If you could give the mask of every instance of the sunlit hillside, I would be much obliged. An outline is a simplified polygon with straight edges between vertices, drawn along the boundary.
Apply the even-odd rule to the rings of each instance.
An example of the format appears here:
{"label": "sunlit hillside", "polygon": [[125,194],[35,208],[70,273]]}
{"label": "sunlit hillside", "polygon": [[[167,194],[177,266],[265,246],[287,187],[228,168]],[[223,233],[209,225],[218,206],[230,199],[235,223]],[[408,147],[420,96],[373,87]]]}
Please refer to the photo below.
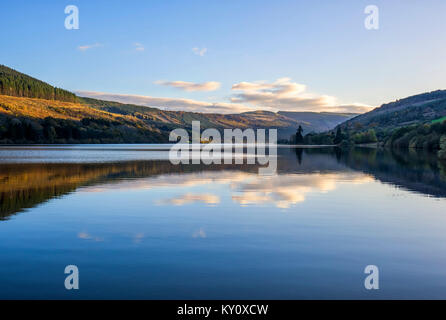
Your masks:
{"label": "sunlit hillside", "polygon": [[50,117],[58,119],[81,120],[85,118],[89,118],[106,119],[112,121],[125,121],[131,123],[137,123],[143,126],[144,124],[142,121],[130,115],[126,115],[114,114],[109,112],[96,109],[80,103],[65,102],[61,101],[30,98],[26,98],[0,95],[0,113],[4,115],[15,117],[28,117],[38,119],[43,119],[47,117]]}
{"label": "sunlit hillside", "polygon": [[61,101],[18,97],[0,95],[0,143],[107,143],[156,142],[167,141],[167,136],[158,129],[153,127],[142,120],[130,115],[114,114],[109,112],[96,109],[80,103],[65,102]]}
{"label": "sunlit hillside", "polygon": [[[299,120],[297,115],[294,119],[278,113],[260,111],[237,114],[207,114],[191,112],[167,111],[148,107],[84,98],[79,98],[79,102],[66,102],[62,101],[0,95],[0,143],[149,143],[168,142],[169,132],[176,128],[184,128],[190,131],[192,121],[199,121],[202,129],[213,128],[220,130],[227,128],[253,128],[278,129],[279,139],[288,139],[296,130],[299,125],[303,127],[305,132],[319,131],[325,128],[315,123]],[[319,118],[324,118],[325,114],[321,113]],[[337,123],[342,122],[341,117]]]}

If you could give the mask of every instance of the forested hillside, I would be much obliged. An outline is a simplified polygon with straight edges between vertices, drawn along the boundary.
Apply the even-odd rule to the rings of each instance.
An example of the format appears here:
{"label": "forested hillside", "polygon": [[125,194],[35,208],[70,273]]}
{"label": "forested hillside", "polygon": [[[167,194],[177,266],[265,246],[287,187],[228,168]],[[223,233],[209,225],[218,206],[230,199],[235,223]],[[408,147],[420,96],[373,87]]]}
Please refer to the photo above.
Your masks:
{"label": "forested hillside", "polygon": [[340,126],[344,129],[348,129],[358,131],[365,131],[371,129],[382,131],[416,124],[425,124],[446,116],[446,90],[438,90],[432,92],[420,94],[395,101],[390,103],[384,104],[382,106],[371,111],[360,115],[352,119],[347,121]]}
{"label": "forested hillside", "polygon": [[134,143],[167,142],[169,135],[156,128],[152,127],[143,121],[132,116],[115,114],[95,109],[82,104],[76,103],[30,98],[24,98],[0,95],[0,143],[78,143]]}
{"label": "forested hillside", "polygon": [[439,158],[446,159],[446,90],[437,90],[388,103],[367,113],[358,116],[341,124],[332,130],[317,134],[308,134],[302,139],[304,144],[329,144],[348,146],[356,144],[368,144],[373,143],[392,148],[408,148],[428,150],[438,152]]}
{"label": "forested hillside", "polygon": [[56,100],[73,102],[77,101],[76,95],[68,91],[54,87],[46,83],[14,70],[3,65],[0,65],[0,95],[6,95],[20,97],[38,98],[52,100]]}
{"label": "forested hillside", "polygon": [[278,129],[278,138],[284,140],[289,140],[299,126],[302,126],[304,132],[319,132],[330,129],[345,120],[350,118],[356,114],[319,113],[313,112],[295,112],[291,113],[285,112],[256,111],[237,114],[219,114],[173,111],[167,111],[155,108],[94,99],[90,98],[80,97],[81,101],[90,107],[109,112],[125,115],[131,115],[163,130],[171,130],[178,127],[191,128],[191,121],[200,121],[201,128],[215,128],[221,130],[225,128],[239,128],[243,129],[248,128],[274,128]]}

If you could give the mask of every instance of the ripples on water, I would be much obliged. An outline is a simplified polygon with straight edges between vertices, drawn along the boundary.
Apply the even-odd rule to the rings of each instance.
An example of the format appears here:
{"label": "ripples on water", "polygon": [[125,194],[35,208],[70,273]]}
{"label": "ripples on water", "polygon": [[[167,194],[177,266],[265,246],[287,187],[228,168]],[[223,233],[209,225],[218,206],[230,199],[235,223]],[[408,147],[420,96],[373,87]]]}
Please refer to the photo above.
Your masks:
{"label": "ripples on water", "polygon": [[[172,165],[167,159],[168,145],[91,145],[71,146],[0,147],[0,298],[7,298],[287,298],[446,298],[446,216],[446,164],[438,162],[434,155],[371,149],[356,149],[346,153],[333,148],[317,149],[278,148],[278,175],[259,177],[256,165]],[[69,264],[78,265],[81,276],[81,290],[72,293],[63,289],[64,267]],[[380,290],[372,292],[363,289],[364,267],[370,264],[378,265],[382,274]]]}

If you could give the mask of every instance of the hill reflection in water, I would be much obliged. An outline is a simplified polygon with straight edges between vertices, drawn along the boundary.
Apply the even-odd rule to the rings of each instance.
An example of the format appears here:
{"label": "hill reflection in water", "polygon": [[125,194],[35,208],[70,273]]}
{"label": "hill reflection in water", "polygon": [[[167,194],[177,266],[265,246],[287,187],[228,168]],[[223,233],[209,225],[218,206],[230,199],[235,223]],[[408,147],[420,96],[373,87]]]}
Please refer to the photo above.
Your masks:
{"label": "hill reflection in water", "polygon": [[[159,160],[94,163],[9,163],[0,165],[0,219],[7,219],[10,215],[52,199],[80,189],[90,192],[111,189],[152,189],[184,186],[188,187],[211,184],[227,184],[231,191],[231,200],[243,206],[254,204],[272,204],[279,208],[286,208],[305,200],[306,194],[314,192],[328,192],[336,188],[336,184],[346,180],[357,183],[366,183],[374,179],[411,191],[435,197],[446,197],[446,164],[439,162],[434,155],[422,152],[359,148],[348,151],[343,151],[334,148],[316,149],[292,149],[284,148],[279,150],[277,176],[258,176],[258,167],[253,165],[173,165],[168,161]],[[186,190],[178,195],[167,196],[159,200],[156,205],[174,205],[178,206],[189,203],[200,202],[207,205],[217,205],[221,201],[218,195],[207,192],[192,192]]]}

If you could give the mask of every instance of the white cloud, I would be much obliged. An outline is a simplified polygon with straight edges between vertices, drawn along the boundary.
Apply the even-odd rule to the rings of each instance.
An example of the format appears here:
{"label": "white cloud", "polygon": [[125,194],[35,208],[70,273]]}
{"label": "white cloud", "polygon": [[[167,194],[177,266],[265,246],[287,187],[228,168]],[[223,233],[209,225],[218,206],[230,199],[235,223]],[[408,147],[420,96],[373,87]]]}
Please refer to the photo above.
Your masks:
{"label": "white cloud", "polygon": [[195,47],[191,49],[193,50],[191,51],[195,52],[193,53],[200,56],[204,56],[207,52],[208,49],[205,47],[201,48]]}
{"label": "white cloud", "polygon": [[231,102],[236,103],[244,103],[249,104],[259,109],[265,109],[273,111],[313,111],[318,112],[322,111],[343,112],[364,112],[368,111],[372,108],[366,105],[357,103],[345,105],[339,103],[337,98],[332,96],[315,94],[307,92],[306,85],[292,82],[290,78],[281,78],[271,83],[263,81],[249,82],[241,82],[233,85],[231,90],[239,92],[232,95]]}
{"label": "white cloud", "polygon": [[94,44],[84,45],[78,46],[78,50],[83,51],[84,51],[94,48],[100,47],[104,46],[100,43],[96,43]]}
{"label": "white cloud", "polygon": [[201,83],[197,83],[182,81],[156,81],[155,83],[160,85],[173,87],[179,89],[190,92],[193,91],[214,91],[220,88],[221,84],[218,82],[213,81]]}
{"label": "white cloud", "polygon": [[[280,78],[273,82],[262,81],[237,83],[232,86],[232,94],[229,98],[229,102],[211,102],[180,98],[157,97],[137,95],[105,93],[99,92],[77,91],[77,95],[88,97],[158,108],[166,110],[211,113],[237,113],[256,110],[279,111],[289,111],[336,112],[346,112],[361,113],[370,111],[373,107],[359,103],[352,103],[346,104],[342,103],[334,96],[316,94],[307,91],[306,85],[294,82],[289,78]],[[216,91],[220,86],[219,82],[211,82],[197,83],[182,81],[155,81],[156,84],[172,87],[191,92],[200,91]]]}
{"label": "white cloud", "polygon": [[96,237],[91,235],[87,232],[79,232],[77,236],[79,239],[88,240],[92,240],[98,242],[100,242],[104,240],[104,239],[100,237]]}
{"label": "white cloud", "polygon": [[265,204],[273,204],[277,207],[282,208],[288,208],[294,205],[305,201],[307,195],[317,193],[326,193],[335,190],[337,185],[347,180],[357,184],[367,183],[374,180],[370,176],[354,173],[319,173],[317,174],[288,174],[269,177],[253,176],[249,177],[243,181],[236,182],[232,184],[233,193],[232,200],[243,206]]}
{"label": "white cloud", "polygon": [[140,43],[136,42],[135,44],[134,42],[135,50],[138,51],[143,51],[145,50],[144,46]]}
{"label": "white cloud", "polygon": [[191,99],[175,98],[155,97],[138,95],[118,94],[84,91],[76,91],[76,94],[82,97],[87,97],[111,101],[115,101],[128,104],[133,104],[164,109],[164,110],[198,112],[209,113],[238,113],[246,111],[252,111],[253,109],[242,104],[232,103],[215,103],[195,100]]}
{"label": "white cloud", "polygon": [[169,205],[182,206],[188,204],[197,203],[201,203],[209,205],[215,205],[220,203],[220,199],[218,196],[211,194],[197,194],[188,193],[181,195],[167,199],[164,199],[157,202],[161,205],[165,204]]}
{"label": "white cloud", "polygon": [[[122,190],[128,192],[128,190],[163,190],[165,194],[179,193],[169,198],[154,200],[159,205],[166,205],[181,206],[191,204],[200,204],[208,206],[216,206],[221,204],[220,196],[209,193],[206,187],[210,184],[218,185],[219,189],[229,193],[233,202],[242,206],[250,206],[271,205],[281,208],[289,208],[305,201],[309,195],[331,192],[345,182],[357,184],[366,184],[374,181],[373,177],[362,173],[353,172],[298,174],[282,174],[274,176],[261,176],[251,172],[233,171],[211,171],[176,174],[168,174],[135,180],[128,180],[113,184],[91,187],[96,191],[100,190],[104,192]],[[204,193],[192,193],[187,190],[193,189],[206,191]]]}

